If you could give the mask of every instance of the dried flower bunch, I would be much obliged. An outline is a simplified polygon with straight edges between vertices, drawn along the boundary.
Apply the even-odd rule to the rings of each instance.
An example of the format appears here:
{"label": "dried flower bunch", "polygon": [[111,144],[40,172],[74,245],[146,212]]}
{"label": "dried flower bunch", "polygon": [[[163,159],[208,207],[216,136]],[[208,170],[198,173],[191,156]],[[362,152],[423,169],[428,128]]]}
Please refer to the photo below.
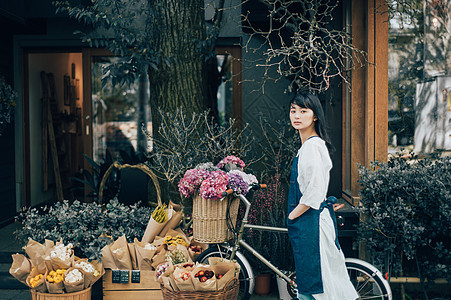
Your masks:
{"label": "dried flower bunch", "polygon": [[2,78],[0,78],[0,136],[4,129],[12,120],[14,114],[14,110],[16,105],[15,101],[17,97],[16,93],[8,83]]}
{"label": "dried flower bunch", "polygon": [[228,189],[232,189],[236,192],[246,194],[249,190],[250,185],[258,182],[257,178],[252,174],[248,174],[243,171],[245,164],[240,158],[230,155],[223,159],[215,166],[210,162],[197,165],[194,169],[190,169],[186,171],[184,176],[180,181],[178,185],[180,193],[186,198],[192,197],[195,193],[199,193],[204,199],[217,199],[221,197],[220,194]]}

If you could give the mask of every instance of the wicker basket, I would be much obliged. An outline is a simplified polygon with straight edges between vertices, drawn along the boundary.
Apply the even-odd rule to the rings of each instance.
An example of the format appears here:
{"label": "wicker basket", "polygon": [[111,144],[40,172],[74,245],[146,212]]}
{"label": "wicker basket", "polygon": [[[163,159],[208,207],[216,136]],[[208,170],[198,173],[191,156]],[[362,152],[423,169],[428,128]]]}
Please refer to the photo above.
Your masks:
{"label": "wicker basket", "polygon": [[30,289],[31,295],[31,299],[34,300],[90,300],[91,298],[91,287],[88,288],[78,292],[70,293],[56,294],[44,293],[36,292],[36,290],[32,289]]}
{"label": "wicker basket", "polygon": [[196,299],[201,300],[205,299],[226,300],[234,300],[238,298],[239,288],[239,280],[235,277],[229,281],[226,285],[223,290],[217,291],[174,291],[167,288],[161,285],[161,289],[163,296],[164,300],[181,299],[192,299],[190,300]]}
{"label": "wicker basket", "polygon": [[[157,205],[161,206],[162,204],[160,187],[157,176],[151,171],[149,167],[142,163],[134,165],[126,164],[121,164],[115,160],[110,166],[107,170],[102,178],[99,188],[99,203],[102,203],[103,197],[104,187],[107,179],[112,172],[114,168],[119,170],[126,169],[136,169],[140,170],[149,176],[153,182],[156,190],[157,196]],[[156,203],[151,203],[154,204]]]}
{"label": "wicker basket", "polygon": [[193,234],[195,241],[203,243],[221,243],[229,240],[233,238],[233,233],[228,229],[227,222],[227,207],[229,206],[229,212],[230,220],[235,227],[239,206],[239,199],[230,195],[221,200],[204,199],[199,194],[195,194],[193,201]]}

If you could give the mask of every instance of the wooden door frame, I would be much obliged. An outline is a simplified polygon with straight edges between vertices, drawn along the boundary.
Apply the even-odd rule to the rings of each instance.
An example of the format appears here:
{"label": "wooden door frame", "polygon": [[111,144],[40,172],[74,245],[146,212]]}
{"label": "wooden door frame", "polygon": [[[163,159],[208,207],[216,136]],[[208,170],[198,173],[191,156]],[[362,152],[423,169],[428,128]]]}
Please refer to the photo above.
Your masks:
{"label": "wooden door frame", "polygon": [[229,54],[233,57],[232,66],[232,88],[233,92],[232,101],[232,118],[236,119],[240,125],[242,122],[242,61],[242,50],[240,46],[234,45],[229,46],[218,46],[215,48],[216,54],[221,55]]}
{"label": "wooden door frame", "polygon": [[[105,49],[91,48],[83,48],[82,53],[83,75],[83,105],[81,127],[82,125],[82,133],[83,153],[92,159],[93,151],[92,126],[92,82],[91,78],[92,74],[91,68],[92,56],[113,56],[112,52]],[[83,165],[84,170],[92,171],[92,167],[90,163],[85,159]],[[88,193],[85,191],[85,195]]]}
{"label": "wooden door frame", "polygon": [[22,193],[22,207],[31,207],[30,168],[30,144],[29,115],[29,88],[28,84],[29,80],[29,55],[30,51],[23,49],[22,52],[22,62],[23,60],[22,68],[22,85],[23,89],[22,102],[22,148],[23,172]]}
{"label": "wooden door frame", "polygon": [[22,107],[21,111],[22,117],[22,159],[23,163],[21,167],[23,174],[21,188],[21,198],[20,205],[23,207],[31,207],[31,174],[30,165],[31,161],[30,154],[30,126],[29,122],[30,114],[30,102],[29,79],[29,63],[30,65],[29,56],[31,54],[47,54],[70,53],[82,53],[82,48],[77,46],[73,47],[72,46],[52,47],[47,46],[43,47],[33,45],[25,47],[21,47],[21,73],[22,95]]}
{"label": "wooden door frame", "polygon": [[[385,0],[349,0],[351,7],[352,43],[356,48],[366,51],[368,62],[364,67],[356,67],[351,73],[351,83],[350,102],[346,107],[346,101],[343,101],[343,154],[344,162],[342,172],[343,183],[348,175],[350,185],[346,191],[344,186],[342,197],[354,205],[358,205],[359,201],[358,193],[360,188],[357,164],[369,167],[372,161],[387,161],[388,135],[388,13],[380,13],[387,10]],[[346,151],[350,151],[350,160],[345,160]],[[346,134],[350,135],[347,149],[346,145]],[[347,174],[346,168],[351,171]]]}

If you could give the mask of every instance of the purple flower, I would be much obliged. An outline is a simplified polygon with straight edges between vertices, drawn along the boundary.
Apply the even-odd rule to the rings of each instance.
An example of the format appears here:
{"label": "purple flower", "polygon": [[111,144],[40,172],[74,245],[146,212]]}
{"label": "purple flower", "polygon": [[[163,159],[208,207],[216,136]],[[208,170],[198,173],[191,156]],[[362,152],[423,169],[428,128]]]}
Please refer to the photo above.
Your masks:
{"label": "purple flower", "polygon": [[238,193],[243,193],[241,194],[246,195],[249,189],[249,186],[244,179],[242,175],[244,174],[245,176],[245,173],[238,170],[233,170],[227,173],[230,180],[229,181],[227,187]]}

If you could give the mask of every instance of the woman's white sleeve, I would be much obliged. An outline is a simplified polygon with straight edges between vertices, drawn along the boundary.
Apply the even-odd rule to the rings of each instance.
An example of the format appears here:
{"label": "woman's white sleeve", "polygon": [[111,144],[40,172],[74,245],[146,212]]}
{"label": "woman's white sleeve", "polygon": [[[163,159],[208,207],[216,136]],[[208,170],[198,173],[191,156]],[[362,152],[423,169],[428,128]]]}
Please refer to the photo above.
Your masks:
{"label": "woman's white sleeve", "polygon": [[312,143],[304,145],[306,146],[301,156],[298,161],[298,184],[303,187],[301,190],[303,195],[300,199],[299,203],[304,204],[318,210],[322,202],[326,196],[328,187],[328,183],[326,180],[324,172],[325,168],[324,162],[321,153],[321,149]]}

